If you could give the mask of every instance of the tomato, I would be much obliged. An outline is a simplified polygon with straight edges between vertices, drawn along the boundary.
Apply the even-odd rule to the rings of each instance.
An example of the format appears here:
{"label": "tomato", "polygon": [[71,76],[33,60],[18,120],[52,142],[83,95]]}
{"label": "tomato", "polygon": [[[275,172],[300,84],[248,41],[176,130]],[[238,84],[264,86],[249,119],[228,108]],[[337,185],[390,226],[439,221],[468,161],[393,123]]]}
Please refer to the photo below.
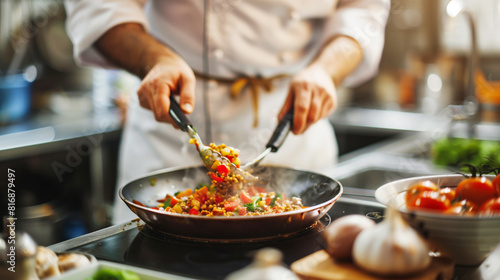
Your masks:
{"label": "tomato", "polygon": [[192,215],[199,215],[199,211],[193,208],[191,208],[188,213]]}
{"label": "tomato", "polygon": [[492,181],[484,177],[473,177],[462,180],[458,185],[456,189],[456,194],[458,199],[461,200],[465,199],[470,201],[477,205],[481,205],[488,200],[497,196],[496,190],[493,186]]}
{"label": "tomato", "polygon": [[240,198],[243,204],[250,203],[252,202],[252,199],[249,194],[248,194],[244,191],[243,190],[240,194]]}
{"label": "tomato", "polygon": [[413,199],[406,203],[409,209],[426,209],[443,211],[448,209],[451,205],[450,201],[446,196],[441,194],[437,191],[426,190],[421,192]]}
{"label": "tomato", "polygon": [[496,190],[497,194],[497,196],[500,196],[500,174],[498,174],[494,180],[493,178],[492,184]]}
{"label": "tomato", "polygon": [[246,207],[241,207],[240,209],[239,207],[238,214],[239,216],[243,216],[246,215],[247,211]]}
{"label": "tomato", "polygon": [[477,206],[475,205],[471,202],[466,200],[461,200],[463,201],[457,201],[453,203],[452,204],[444,213],[446,214],[463,215],[473,215],[475,214],[477,210]]}
{"label": "tomato", "polygon": [[407,204],[409,203],[416,198],[424,191],[437,191],[440,189],[439,188],[436,184],[431,181],[427,180],[425,180],[417,183],[411,186],[408,190],[406,194],[406,200]]}
{"label": "tomato", "polygon": [[239,200],[237,200],[233,201],[224,203],[224,207],[227,212],[233,212],[236,208],[237,207],[239,206],[240,202]]}
{"label": "tomato", "polygon": [[269,197],[265,199],[265,203],[266,205],[270,205],[270,204],[272,200],[273,199]]}
{"label": "tomato", "polygon": [[257,193],[257,192],[254,186],[249,186],[247,189],[248,194],[251,196],[255,196]]}
{"label": "tomato", "polygon": [[481,206],[478,211],[480,215],[488,215],[486,216],[500,215],[500,197],[496,198],[493,198],[487,201],[483,204]]}
{"label": "tomato", "polygon": [[450,187],[446,187],[439,190],[439,192],[440,194],[445,196],[451,201],[453,201],[456,197],[456,193],[455,189],[449,188]]}

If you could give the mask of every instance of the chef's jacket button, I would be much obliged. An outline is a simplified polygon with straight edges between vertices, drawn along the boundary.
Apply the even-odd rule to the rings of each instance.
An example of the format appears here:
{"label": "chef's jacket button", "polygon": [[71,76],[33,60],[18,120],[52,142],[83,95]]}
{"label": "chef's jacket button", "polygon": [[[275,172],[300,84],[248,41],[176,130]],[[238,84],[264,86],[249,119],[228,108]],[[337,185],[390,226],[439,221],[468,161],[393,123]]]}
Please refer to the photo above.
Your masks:
{"label": "chef's jacket button", "polygon": [[210,79],[207,81],[208,87],[208,89],[212,89],[211,90],[216,88],[218,86],[218,82],[214,79]]}
{"label": "chef's jacket button", "polygon": [[214,55],[216,59],[220,60],[224,57],[224,53],[223,50],[219,49],[215,49],[213,52],[213,56]]}

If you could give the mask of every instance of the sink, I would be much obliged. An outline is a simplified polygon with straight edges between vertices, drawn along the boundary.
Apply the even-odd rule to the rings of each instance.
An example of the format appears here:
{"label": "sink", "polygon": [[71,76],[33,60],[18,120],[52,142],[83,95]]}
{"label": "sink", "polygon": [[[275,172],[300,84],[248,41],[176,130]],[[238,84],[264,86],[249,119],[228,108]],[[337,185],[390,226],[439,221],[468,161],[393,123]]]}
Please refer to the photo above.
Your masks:
{"label": "sink", "polygon": [[367,169],[359,171],[354,174],[349,175],[338,179],[344,187],[367,189],[375,190],[379,187],[389,182],[401,179],[412,177],[422,176],[426,175],[430,175],[434,172],[417,171],[403,170],[393,170],[374,167],[373,169]]}

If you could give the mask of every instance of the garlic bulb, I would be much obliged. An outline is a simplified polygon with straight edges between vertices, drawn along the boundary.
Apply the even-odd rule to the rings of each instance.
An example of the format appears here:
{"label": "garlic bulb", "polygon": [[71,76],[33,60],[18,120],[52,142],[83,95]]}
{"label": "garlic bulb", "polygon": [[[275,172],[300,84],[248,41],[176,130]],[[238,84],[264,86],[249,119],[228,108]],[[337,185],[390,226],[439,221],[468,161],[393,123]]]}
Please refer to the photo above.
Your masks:
{"label": "garlic bulb", "polygon": [[428,247],[423,238],[409,225],[403,219],[398,211],[392,207],[386,209],[386,216],[383,221],[371,228],[364,230],[359,234],[354,242],[353,249],[353,258],[356,264],[367,271],[380,275],[405,275],[417,272],[424,269],[429,265],[431,260]]}
{"label": "garlic bulb", "polygon": [[327,228],[323,232],[322,236],[325,243],[325,249],[334,259],[339,261],[350,260],[352,257],[352,250],[354,242],[360,232],[368,228],[375,226],[375,222],[363,215],[352,214],[338,218]]}
{"label": "garlic bulb", "polygon": [[272,248],[263,248],[256,252],[253,263],[228,275],[224,280],[253,280],[257,279],[262,280],[299,280],[298,276],[297,276],[282,263],[283,254],[279,250]]}

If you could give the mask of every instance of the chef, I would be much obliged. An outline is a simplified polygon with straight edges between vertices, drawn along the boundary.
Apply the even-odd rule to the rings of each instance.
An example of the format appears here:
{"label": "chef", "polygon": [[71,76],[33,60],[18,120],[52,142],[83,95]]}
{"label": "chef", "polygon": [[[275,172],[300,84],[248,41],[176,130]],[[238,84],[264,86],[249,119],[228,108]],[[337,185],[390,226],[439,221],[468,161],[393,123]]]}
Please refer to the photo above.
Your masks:
{"label": "chef", "polygon": [[[187,134],[175,128],[168,113],[170,103],[169,96],[174,94],[205,143],[225,144],[239,149],[242,163],[252,159],[265,149],[265,145],[280,118],[293,107],[294,113],[292,131],[279,151],[266,157],[264,163],[316,171],[335,165],[337,156],[337,145],[332,127],[327,118],[337,106],[337,87],[341,83],[347,86],[357,85],[373,77],[377,71],[383,46],[385,25],[390,9],[390,0],[126,0],[67,0],[65,4],[67,15],[67,31],[74,45],[75,59],[82,65],[124,69],[136,75],[142,80],[135,95],[129,101],[119,160],[118,187],[149,172],[170,167],[200,165],[201,161]],[[120,223],[135,217],[116,196],[113,223]]]}

